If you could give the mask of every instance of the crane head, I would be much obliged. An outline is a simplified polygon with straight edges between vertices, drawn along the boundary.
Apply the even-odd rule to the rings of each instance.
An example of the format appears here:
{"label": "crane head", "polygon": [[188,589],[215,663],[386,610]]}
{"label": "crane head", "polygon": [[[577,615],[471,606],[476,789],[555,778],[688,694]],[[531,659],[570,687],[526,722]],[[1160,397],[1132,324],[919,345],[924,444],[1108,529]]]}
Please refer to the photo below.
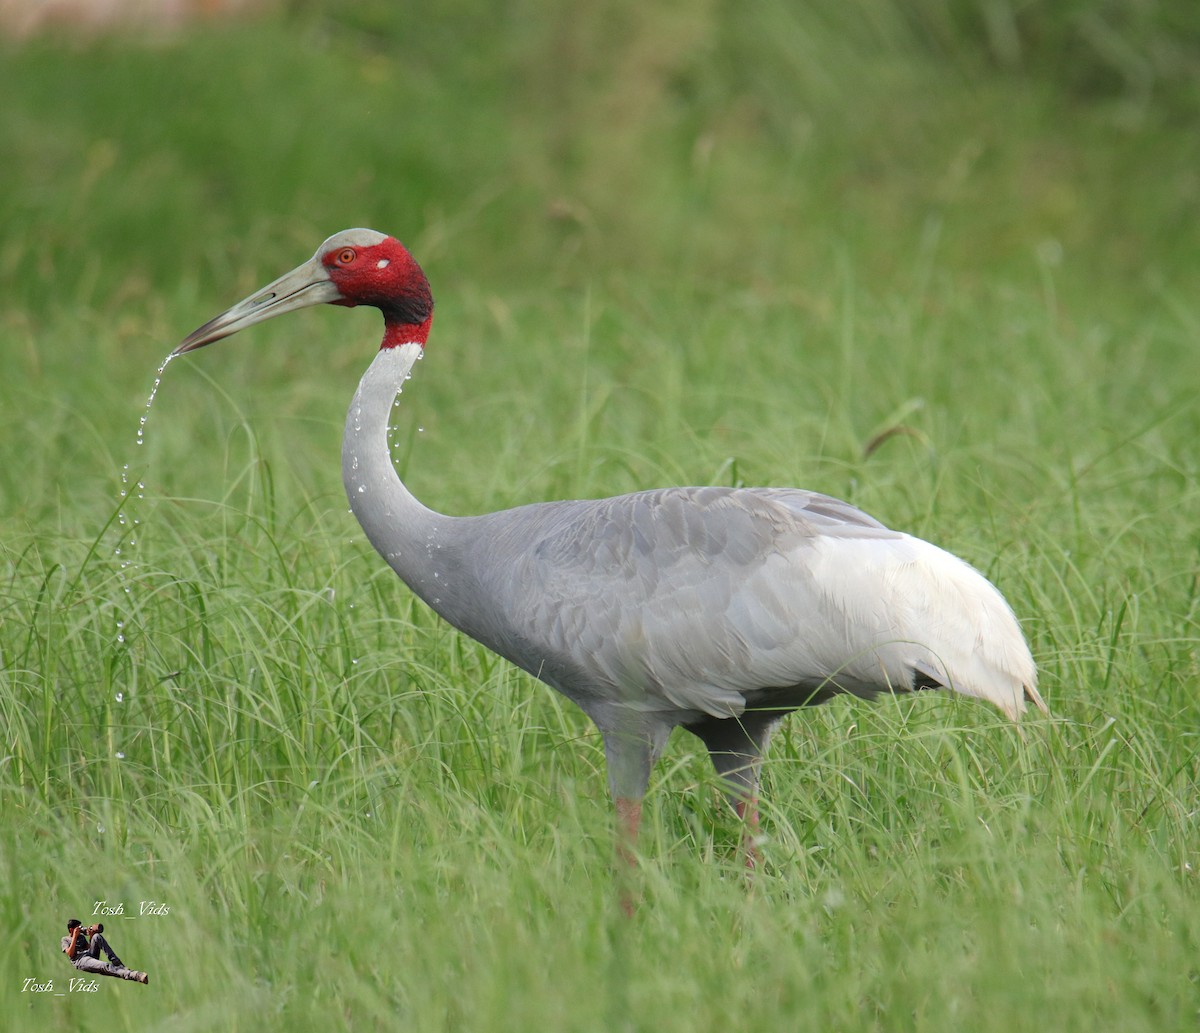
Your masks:
{"label": "crane head", "polygon": [[425,345],[432,319],[433,300],[426,277],[407,249],[397,239],[370,229],[343,230],[324,241],[310,260],[280,277],[195,330],[172,352],[173,356],[204,347],[252,325],[296,309],[324,303],[346,306],[368,305],[381,309],[386,324],[382,348],[413,342]]}

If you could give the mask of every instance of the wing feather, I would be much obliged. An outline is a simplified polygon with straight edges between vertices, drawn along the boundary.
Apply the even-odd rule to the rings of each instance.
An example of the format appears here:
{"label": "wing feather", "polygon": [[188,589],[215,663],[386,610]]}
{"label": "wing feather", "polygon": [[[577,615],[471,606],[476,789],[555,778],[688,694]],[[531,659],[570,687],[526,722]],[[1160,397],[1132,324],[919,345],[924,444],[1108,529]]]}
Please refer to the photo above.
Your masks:
{"label": "wing feather", "polygon": [[756,690],[797,687],[797,704],[822,684],[862,694],[913,688],[916,671],[962,693],[988,699],[1014,717],[1036,693],[1034,667],[1015,619],[998,591],[971,566],[924,541],[889,529],[847,503],[814,493],[780,489],[691,488],[654,491],[595,501],[556,503],[508,511],[488,541],[489,573],[480,584],[504,622],[474,635],[588,708],[593,701],[615,702],[638,711],[680,710],[720,717],[738,716]]}

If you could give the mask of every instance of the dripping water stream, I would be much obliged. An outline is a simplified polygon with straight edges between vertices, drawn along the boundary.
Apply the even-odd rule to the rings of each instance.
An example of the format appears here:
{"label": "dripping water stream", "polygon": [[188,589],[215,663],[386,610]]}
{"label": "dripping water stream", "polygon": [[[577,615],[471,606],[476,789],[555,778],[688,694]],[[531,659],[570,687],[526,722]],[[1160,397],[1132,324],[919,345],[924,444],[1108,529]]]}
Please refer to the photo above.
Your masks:
{"label": "dripping water stream", "polygon": [[[118,561],[118,583],[122,591],[115,607],[115,639],[118,651],[128,651],[129,644],[125,635],[129,613],[134,607],[134,577],[139,567],[136,557],[141,525],[140,513],[146,490],[142,472],[131,473],[131,467],[135,470],[141,469],[136,460],[122,466],[117,517],[118,541],[114,549],[114,556]],[[140,450],[144,445],[149,415],[162,381],[166,367],[174,356],[169,354],[156,371],[154,382],[139,420],[134,447]],[[132,691],[128,686],[113,693],[116,706],[124,706]],[[125,760],[125,753],[114,742],[111,747],[114,759]]]}

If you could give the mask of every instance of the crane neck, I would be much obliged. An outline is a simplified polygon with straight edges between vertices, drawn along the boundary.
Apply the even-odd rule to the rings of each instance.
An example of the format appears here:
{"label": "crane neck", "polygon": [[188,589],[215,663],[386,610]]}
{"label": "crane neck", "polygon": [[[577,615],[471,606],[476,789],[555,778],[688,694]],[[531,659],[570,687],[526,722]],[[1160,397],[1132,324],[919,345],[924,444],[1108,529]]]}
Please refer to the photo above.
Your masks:
{"label": "crane neck", "polygon": [[343,479],[351,509],[373,546],[404,581],[429,604],[440,611],[441,584],[445,583],[443,568],[453,563],[451,526],[455,520],[425,507],[406,489],[394,466],[389,448],[388,432],[393,406],[423,349],[421,342],[411,341],[381,348],[362,377],[347,414],[342,451]]}

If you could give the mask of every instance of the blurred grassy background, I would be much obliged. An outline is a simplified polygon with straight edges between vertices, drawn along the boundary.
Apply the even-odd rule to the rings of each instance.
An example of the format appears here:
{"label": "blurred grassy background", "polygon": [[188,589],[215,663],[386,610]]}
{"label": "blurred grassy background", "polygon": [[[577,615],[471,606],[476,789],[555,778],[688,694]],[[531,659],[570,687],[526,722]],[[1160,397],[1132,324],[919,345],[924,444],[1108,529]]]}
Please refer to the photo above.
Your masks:
{"label": "blurred grassy background", "polygon": [[[1197,883],[1197,392],[1200,8],[1186,2],[840,2],[733,4],[440,4],[436,11],[370,0],[349,6],[305,1],[174,36],[39,37],[0,45],[0,441],[0,864],[3,868],[0,1009],[22,1029],[719,1029],[749,1027],[1194,1030],[1199,1008]],[[791,720],[771,755],[768,869],[751,895],[740,886],[732,830],[702,757],[680,739],[657,775],[648,828],[647,904],[632,927],[612,923],[607,811],[598,741],[579,715],[439,624],[382,570],[345,511],[337,465],[340,419],[377,330],[368,316],[331,309],[270,326],[169,367],[140,448],[134,438],[158,364],[180,336],[353,224],[395,232],[423,262],[439,305],[429,356],[397,420],[397,455],[418,496],[449,513],[678,483],[789,483],[836,493],[964,555],[996,580],[1026,623],[1055,719],[1021,743],[991,713],[947,699],[869,707],[844,702]],[[56,951],[61,922],[99,897],[169,900],[171,918],[122,923],[117,948],[158,982],[45,1001],[20,991],[24,978],[71,975]],[[135,496],[117,513],[125,464]]]}

